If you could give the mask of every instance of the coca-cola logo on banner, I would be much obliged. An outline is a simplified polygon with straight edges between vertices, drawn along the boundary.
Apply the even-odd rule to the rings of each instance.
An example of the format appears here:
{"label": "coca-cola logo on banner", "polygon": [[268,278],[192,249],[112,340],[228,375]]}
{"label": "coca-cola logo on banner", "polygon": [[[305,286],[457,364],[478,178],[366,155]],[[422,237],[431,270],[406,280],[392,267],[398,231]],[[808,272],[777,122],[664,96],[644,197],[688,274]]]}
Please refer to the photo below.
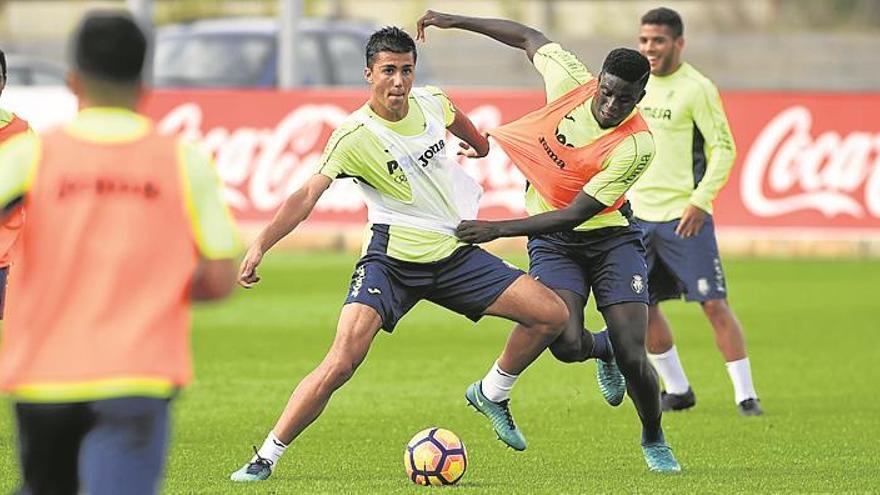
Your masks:
{"label": "coca-cola logo on banner", "polygon": [[[225,185],[226,200],[232,209],[239,211],[275,211],[288,195],[300,187],[312,173],[322,151],[328,131],[334,129],[344,120],[348,113],[335,105],[304,105],[297,108],[273,125],[262,127],[216,125],[210,128],[204,125],[202,108],[196,103],[185,103],[174,108],[157,124],[160,132],[180,135],[199,142],[214,156],[218,172]],[[357,210],[360,206],[349,203],[337,206]]]}
{"label": "coca-cola logo on banner", "polygon": [[[267,220],[288,196],[304,183],[315,171],[330,133],[343,122],[352,110],[335,103],[314,104],[308,103],[295,107],[276,122],[268,122],[263,126],[235,125],[234,121],[212,125],[207,124],[203,106],[194,100],[171,107],[160,119],[157,126],[161,133],[180,135],[199,142],[215,157],[218,172],[224,184],[226,200],[238,218],[248,220]],[[465,170],[482,184],[486,192],[481,201],[481,208],[500,218],[524,214],[523,193],[525,180],[499,147],[494,147],[490,154],[478,160],[458,159]],[[339,180],[324,194],[314,213],[325,220],[344,223],[363,222],[366,205],[352,180]],[[497,105],[487,104],[472,109],[467,113],[479,130],[491,128],[502,124],[502,113]],[[452,156],[458,148],[458,140],[451,136],[448,153]]]}
{"label": "coca-cola logo on banner", "polygon": [[880,109],[880,94],[787,93],[735,92],[724,94],[724,101],[738,150],[738,157],[728,183],[715,201],[715,215],[718,226],[754,229],[774,229],[777,235],[809,235],[859,237],[880,235],[880,122],[874,117]]}
{"label": "coca-cola logo on banner", "polygon": [[[738,152],[736,165],[714,204],[715,223],[721,228],[732,226],[753,229],[807,229],[840,232],[880,233],[880,128],[877,120],[867,117],[880,114],[880,95],[855,95],[748,92],[723,94]],[[226,196],[238,220],[267,222],[283,201],[313,173],[332,130],[367,99],[361,91],[245,92],[205,92],[160,92],[151,97],[144,110],[156,119],[162,132],[182,134],[203,143],[213,153],[226,188]],[[479,160],[459,159],[462,166],[485,188],[479,217],[493,219],[523,216],[523,177],[497,145],[488,156]],[[544,97],[540,91],[453,92],[457,107],[465,111],[480,129],[487,129],[512,120],[542,105]],[[362,224],[366,219],[365,204],[352,180],[339,180],[327,191],[310,218],[313,224],[334,223]],[[445,149],[451,156],[459,146],[452,137]]]}
{"label": "coca-cola logo on banner", "polygon": [[851,131],[845,134],[834,131],[827,131],[816,134],[812,133],[813,115],[806,106],[793,106],[781,112],[768,122],[749,149],[743,166],[740,190],[743,203],[750,212],[761,217],[780,216],[803,210],[815,210],[830,218],[840,215],[862,218],[869,215],[880,219],[880,132]]}

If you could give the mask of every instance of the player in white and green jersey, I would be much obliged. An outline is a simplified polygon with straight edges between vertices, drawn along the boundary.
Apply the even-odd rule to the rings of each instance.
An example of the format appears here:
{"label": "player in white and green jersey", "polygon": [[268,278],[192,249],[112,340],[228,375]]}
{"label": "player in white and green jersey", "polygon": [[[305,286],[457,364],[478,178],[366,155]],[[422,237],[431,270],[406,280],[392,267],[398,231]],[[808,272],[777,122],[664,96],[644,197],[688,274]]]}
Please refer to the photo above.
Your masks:
{"label": "player in white and green jersey", "polygon": [[482,189],[446,153],[447,130],[464,141],[464,146],[485,157],[489,142],[437,87],[413,88],[416,53],[414,40],[400,29],[388,27],[374,33],[367,44],[365,78],[371,86],[371,98],[333,133],[314,175],[288,199],[248,251],[241,268],[240,283],[248,288],[259,280],[256,269],[266,251],[303,221],[335,178],[354,177],[366,198],[371,226],[362,257],[356,266],[332,346],[322,363],[299,383],[281,416],[254,457],[230,477],[235,481],[258,481],[268,478],[287,446],[320,415],[334,392],[351,378],[381,328],[391,333],[400,319],[420,300],[426,299],[477,321],[484,315],[500,316],[518,323],[502,353],[483,380],[470,385],[465,394],[467,401],[488,418],[500,439],[516,450],[526,449],[525,439],[515,424],[508,408],[510,391],[519,374],[558,337],[569,315],[563,302],[554,293],[518,269],[477,247],[459,242],[453,233],[462,220],[475,218]]}
{"label": "player in white and green jersey", "polygon": [[659,308],[659,301],[684,297],[688,301],[699,301],[712,326],[734,388],[734,399],[741,414],[749,416],[760,415],[762,411],[753,384],[742,329],[727,301],[727,291],[712,221],[713,201],[727,180],[735,159],[735,146],[718,91],[711,81],[680,58],[684,42],[682,20],[676,12],[667,8],[657,8],[646,13],[641,20],[639,47],[651,64],[651,73],[641,111],[652,131],[656,147],[654,163],[631,190],[630,197],[635,215],[643,229],[648,261],[650,298],[647,349],[667,388],[660,398],[665,411],[692,408],[697,401],[679,359],[669,324]]}

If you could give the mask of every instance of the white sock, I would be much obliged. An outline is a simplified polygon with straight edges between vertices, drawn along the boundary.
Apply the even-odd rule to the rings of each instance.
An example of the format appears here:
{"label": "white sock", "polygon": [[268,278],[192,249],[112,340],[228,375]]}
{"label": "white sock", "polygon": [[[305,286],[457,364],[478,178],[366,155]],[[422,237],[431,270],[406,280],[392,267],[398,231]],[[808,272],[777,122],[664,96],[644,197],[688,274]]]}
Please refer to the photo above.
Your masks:
{"label": "white sock", "polygon": [[758,398],[753,385],[750,367],[750,363],[748,358],[744,358],[739,360],[726,363],[727,370],[734,387],[735,397],[735,402],[738,404],[747,399]]}
{"label": "white sock", "polygon": [[667,393],[680,395],[686,393],[690,387],[689,383],[679,359],[676,347],[673,345],[669,350],[661,354],[647,354],[660,375],[665,385],[665,389]]}
{"label": "white sock", "polygon": [[482,393],[491,401],[496,402],[500,402],[509,398],[510,392],[514,385],[519,375],[513,375],[506,372],[501,369],[496,361],[481,382]]}
{"label": "white sock", "polygon": [[273,471],[277,463],[288,447],[275,436],[274,432],[270,431],[270,432],[255,456],[251,459],[251,463],[257,460],[257,456],[267,459],[271,461],[271,468]]}

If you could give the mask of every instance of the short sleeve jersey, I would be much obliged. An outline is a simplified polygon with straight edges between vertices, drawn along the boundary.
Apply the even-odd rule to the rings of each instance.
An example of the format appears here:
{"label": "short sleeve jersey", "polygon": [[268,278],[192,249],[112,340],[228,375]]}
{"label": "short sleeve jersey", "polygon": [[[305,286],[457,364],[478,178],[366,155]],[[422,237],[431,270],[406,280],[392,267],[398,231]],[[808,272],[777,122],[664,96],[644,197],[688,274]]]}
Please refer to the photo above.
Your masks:
{"label": "short sleeve jersey", "polygon": [[[645,170],[643,163],[650,162],[654,153],[653,140],[649,132],[639,132],[629,136],[614,148],[602,164],[602,171],[593,177],[584,187],[584,192],[603,204],[610,205],[620,198]],[[579,59],[556,43],[550,43],[541,47],[534,56],[532,61],[544,80],[547,102],[553,101],[577,87],[590,81],[594,77]],[[560,123],[557,129],[557,140],[562,144],[573,147],[587,146],[613,129],[601,129],[590,109],[592,98],[570,112]],[[579,226],[574,230],[591,230],[605,227],[629,225],[627,220],[619,211],[609,214],[595,216]],[[555,209],[533,188],[529,188],[526,197],[526,206],[529,213],[533,215]],[[636,109],[629,118],[635,115]]]}

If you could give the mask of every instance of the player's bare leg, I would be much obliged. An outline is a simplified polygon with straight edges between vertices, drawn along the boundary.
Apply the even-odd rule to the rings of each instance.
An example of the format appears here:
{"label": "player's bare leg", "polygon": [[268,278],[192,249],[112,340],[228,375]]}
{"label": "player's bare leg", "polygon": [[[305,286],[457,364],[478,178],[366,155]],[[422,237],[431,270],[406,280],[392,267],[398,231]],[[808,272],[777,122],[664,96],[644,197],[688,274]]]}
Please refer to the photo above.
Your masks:
{"label": "player's bare leg", "polygon": [[503,317],[518,322],[511,333],[502,354],[484,379],[471,385],[466,392],[467,401],[489,419],[500,439],[515,450],[524,450],[526,446],[525,438],[516,426],[508,408],[510,391],[519,375],[558,337],[568,318],[568,313],[564,304],[554,293],[530,277],[524,275],[518,279],[486,310],[485,314]]}
{"label": "player's bare leg", "polygon": [[736,361],[746,357],[745,343],[742,328],[732,311],[726,299],[705,301],[702,305],[702,309],[713,327],[717,346],[726,362]]}
{"label": "player's bare leg", "polygon": [[[565,290],[554,290],[565,303],[569,313],[569,317],[561,334],[549,347],[551,352],[559,361],[567,363],[582,362],[590,358],[601,357],[596,355],[596,343],[593,334],[584,329],[584,308],[586,304],[586,299],[573,291]],[[609,352],[608,355],[601,355],[603,359],[612,357]]]}
{"label": "player's bare leg", "polygon": [[707,300],[702,306],[704,312],[712,325],[715,335],[716,345],[724,358],[728,372],[734,387],[735,399],[740,413],[747,416],[755,416],[763,414],[752,380],[750,365],[746,352],[744,334],[741,326],[726,299]]}
{"label": "player's bare leg", "polygon": [[560,361],[566,363],[581,362],[591,358],[597,359],[597,378],[602,395],[610,405],[616,406],[623,402],[626,386],[625,379],[617,367],[607,329],[594,334],[584,329],[584,308],[586,304],[586,299],[577,293],[569,290],[560,289],[555,291],[565,303],[569,313],[569,318],[562,333],[550,346],[551,353]]}
{"label": "player's bare leg", "polygon": [[512,374],[519,374],[537,358],[560,334],[568,319],[568,312],[562,301],[550,290],[529,276],[524,275],[517,279],[484,313],[488,315],[497,316],[517,322],[498,361],[501,367]]}
{"label": "player's bare leg", "polygon": [[628,392],[634,404],[642,424],[642,445],[646,461],[651,471],[670,472],[678,472],[680,468],[665,440],[661,425],[661,412],[659,396],[659,383],[654,369],[648,359],[645,346],[648,313],[646,304],[633,302],[613,305],[602,309],[602,313],[608,326],[617,364],[626,379]]}
{"label": "player's bare leg", "polygon": [[[743,330],[726,299],[708,300],[701,305],[713,328],[717,347],[725,360],[728,373],[734,386],[734,396],[737,407],[742,415],[755,416],[763,413],[752,382],[750,366],[746,351]],[[676,411],[691,408],[696,404],[696,399],[679,358],[669,323],[657,305],[649,307],[649,321],[647,347],[655,366],[663,379],[666,389],[661,395],[661,403],[663,411]]]}
{"label": "player's bare leg", "polygon": [[287,446],[319,416],[326,406],[334,392],[348,381],[365,358],[373,340],[378,332],[382,324],[381,318],[373,308],[359,303],[351,303],[343,307],[339,320],[335,339],[323,361],[297,385],[279,419],[269,436],[250,462],[230,476],[235,481],[259,481],[268,478]]}
{"label": "player's bare leg", "polygon": [[665,316],[660,309],[658,304],[648,306],[648,326],[646,340],[646,345],[647,349],[650,354],[661,354],[670,350],[674,343],[674,339],[670,325]]}
{"label": "player's bare leg", "polygon": [[613,305],[603,309],[602,313],[609,328],[611,340],[615,350],[616,361],[627,381],[629,395],[633,401],[643,425],[643,442],[650,443],[662,440],[662,431],[660,423],[661,414],[659,400],[659,384],[656,374],[647,357],[645,349],[645,337],[647,322],[647,314],[646,305],[636,302]]}
{"label": "player's bare leg", "polygon": [[676,411],[688,409],[695,406],[696,399],[680,361],[671,328],[669,323],[657,304],[648,306],[648,323],[647,342],[646,346],[651,360],[663,380],[666,389],[661,392],[661,407],[663,411]]}
{"label": "player's bare leg", "polygon": [[273,429],[276,436],[287,445],[319,416],[335,391],[348,381],[365,358],[372,342],[381,327],[382,321],[374,308],[358,303],[351,303],[343,307],[338,324],[336,336],[329,351],[321,363],[298,384],[281,416]]}

